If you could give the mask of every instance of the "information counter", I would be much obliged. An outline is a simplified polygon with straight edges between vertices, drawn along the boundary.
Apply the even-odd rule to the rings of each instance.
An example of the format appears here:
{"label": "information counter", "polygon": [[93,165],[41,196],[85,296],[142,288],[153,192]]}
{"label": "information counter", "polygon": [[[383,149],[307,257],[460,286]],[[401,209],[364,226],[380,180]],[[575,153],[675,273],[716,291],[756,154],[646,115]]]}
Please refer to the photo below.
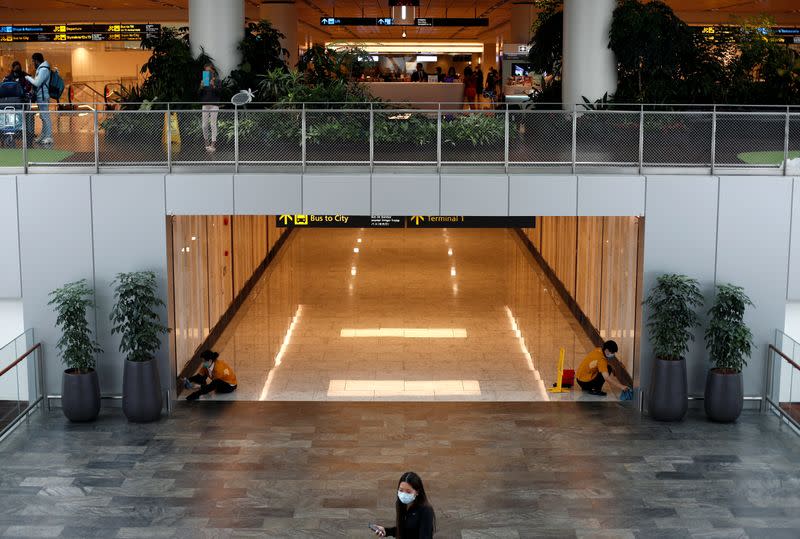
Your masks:
{"label": "information counter", "polygon": [[463,107],[464,87],[463,83],[403,82],[366,82],[365,85],[372,95],[384,101],[400,103],[408,103],[413,108],[426,108],[426,105],[412,105],[416,103],[425,103],[434,108],[440,105],[442,109],[458,110]]}

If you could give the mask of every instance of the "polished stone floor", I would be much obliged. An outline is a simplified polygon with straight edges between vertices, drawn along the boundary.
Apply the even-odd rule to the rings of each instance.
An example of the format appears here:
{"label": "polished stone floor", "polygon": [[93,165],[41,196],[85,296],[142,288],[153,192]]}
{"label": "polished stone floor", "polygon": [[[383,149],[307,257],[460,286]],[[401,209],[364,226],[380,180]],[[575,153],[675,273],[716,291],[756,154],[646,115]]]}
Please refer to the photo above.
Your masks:
{"label": "polished stone floor", "polygon": [[684,423],[664,424],[640,417],[628,403],[531,403],[179,402],[171,415],[152,425],[128,424],[118,409],[105,409],[96,424],[68,424],[59,411],[36,415],[0,445],[0,537],[203,538],[369,537],[368,522],[388,523],[392,517],[395,482],[405,470],[421,474],[437,513],[441,538],[759,538],[768,539],[797,538],[800,527],[800,439],[771,416],[747,411],[736,425],[711,424],[694,411]]}
{"label": "polished stone floor", "polygon": [[[238,374],[239,388],[234,394],[207,397],[212,399],[286,401],[367,400],[396,401],[537,401],[557,399],[597,399],[576,391],[555,396],[545,390],[555,382],[559,348],[566,348],[566,368],[572,368],[593,347],[581,328],[555,293],[550,282],[510,229],[449,230],[297,229],[222,336],[217,348]],[[536,331],[527,332],[516,323],[521,317],[536,321]]]}

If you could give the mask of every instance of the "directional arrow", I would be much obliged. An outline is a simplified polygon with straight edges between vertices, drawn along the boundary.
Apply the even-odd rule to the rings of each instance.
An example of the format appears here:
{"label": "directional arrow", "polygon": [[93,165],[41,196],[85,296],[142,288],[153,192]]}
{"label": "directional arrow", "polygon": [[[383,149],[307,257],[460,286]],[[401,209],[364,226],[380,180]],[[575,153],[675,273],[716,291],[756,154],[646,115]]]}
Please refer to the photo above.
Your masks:
{"label": "directional arrow", "polygon": [[292,221],[293,223],[293,217],[290,215],[280,215],[279,220],[279,221],[283,221],[284,226],[285,225],[288,225],[289,221]]}
{"label": "directional arrow", "polygon": [[421,216],[412,216],[411,219],[411,221],[415,223],[415,225],[419,226],[421,222],[425,222],[425,218]]}

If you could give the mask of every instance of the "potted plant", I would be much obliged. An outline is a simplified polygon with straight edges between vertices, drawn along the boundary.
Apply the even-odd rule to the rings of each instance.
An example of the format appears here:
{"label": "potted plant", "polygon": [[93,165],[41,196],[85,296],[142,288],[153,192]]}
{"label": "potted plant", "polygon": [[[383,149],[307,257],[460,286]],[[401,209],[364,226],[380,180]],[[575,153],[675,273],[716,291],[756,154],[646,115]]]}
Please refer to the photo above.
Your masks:
{"label": "potted plant", "polygon": [[48,304],[52,306],[57,315],[56,325],[61,329],[62,334],[56,345],[66,366],[62,379],[62,409],[64,414],[70,421],[77,422],[92,421],[98,416],[101,404],[99,382],[95,369],[96,353],[102,351],[94,340],[86,317],[87,309],[93,305],[93,291],[83,279],[79,281],[68,283],[50,293],[51,299]]}
{"label": "potted plant", "polygon": [[112,334],[121,334],[119,349],[126,357],[123,376],[123,411],[129,420],[135,422],[147,422],[159,419],[163,405],[158,367],[155,354],[160,347],[160,335],[168,330],[161,324],[156,309],[165,305],[157,295],[156,275],[153,271],[119,273],[111,285],[115,286],[114,303],[110,316],[112,324]]}
{"label": "potted plant", "polygon": [[745,309],[753,304],[742,288],[731,284],[717,285],[717,294],[714,306],[709,310],[710,320],[705,336],[706,346],[714,367],[709,370],[706,381],[704,406],[707,415],[711,420],[721,422],[732,422],[738,418],[743,408],[743,381],[742,370],[746,364],[746,358],[750,356],[753,344],[751,331],[743,320]]}
{"label": "potted plant", "polygon": [[684,354],[688,351],[688,342],[694,339],[692,329],[700,324],[695,309],[704,302],[697,281],[684,275],[674,274],[664,274],[659,277],[644,304],[650,308],[648,326],[655,355],[655,359],[650,379],[648,410],[653,419],[664,421],[678,421],[684,417],[688,408],[687,371]]}

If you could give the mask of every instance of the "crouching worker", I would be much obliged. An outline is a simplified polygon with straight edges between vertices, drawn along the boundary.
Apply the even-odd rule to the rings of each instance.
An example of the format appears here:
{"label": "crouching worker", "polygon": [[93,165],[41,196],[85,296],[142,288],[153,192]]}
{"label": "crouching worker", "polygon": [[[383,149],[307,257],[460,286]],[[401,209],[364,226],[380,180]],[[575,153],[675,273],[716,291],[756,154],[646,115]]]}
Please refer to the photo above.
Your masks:
{"label": "crouching worker", "polygon": [[[203,365],[198,374],[188,378],[185,382],[186,388],[193,388],[192,384],[197,384],[200,386],[198,390],[187,396],[186,400],[196,400],[202,395],[215,391],[219,393],[230,393],[237,389],[237,380],[234,371],[225,361],[218,359],[219,354],[211,350],[206,350],[201,353]],[[209,378],[210,382],[206,383]]]}
{"label": "crouching worker", "polygon": [[581,389],[593,395],[606,396],[606,393],[602,391],[604,384],[608,383],[611,387],[618,390],[628,396],[629,387],[621,382],[616,375],[611,365],[618,350],[618,344],[610,339],[604,343],[602,347],[594,350],[585,357],[577,369],[576,378]]}

